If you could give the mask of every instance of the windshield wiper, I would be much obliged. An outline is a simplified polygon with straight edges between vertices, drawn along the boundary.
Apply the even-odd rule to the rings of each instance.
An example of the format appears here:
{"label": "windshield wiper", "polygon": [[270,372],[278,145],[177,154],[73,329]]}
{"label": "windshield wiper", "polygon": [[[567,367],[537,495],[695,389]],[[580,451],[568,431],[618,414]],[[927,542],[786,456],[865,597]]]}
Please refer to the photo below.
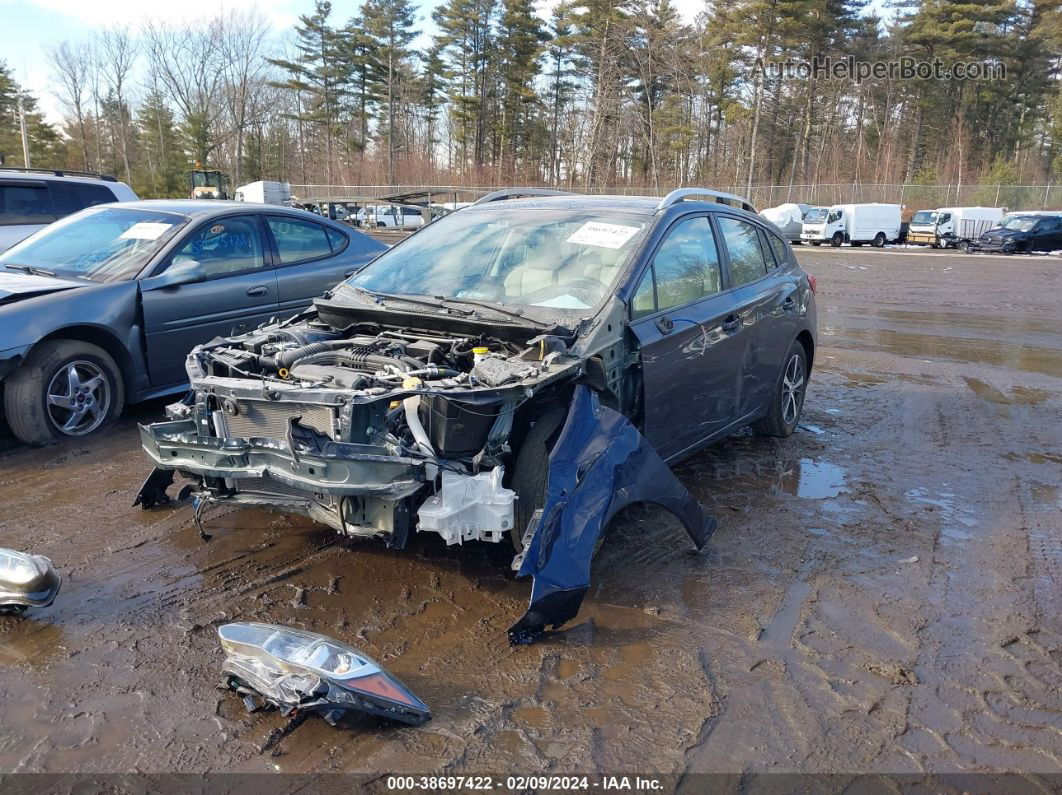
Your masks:
{"label": "windshield wiper", "polygon": [[42,276],[55,277],[57,274],[53,271],[46,269],[33,266],[12,264],[5,264],[4,267],[8,269],[20,271],[32,275],[38,275]]}
{"label": "windshield wiper", "polygon": [[425,298],[415,297],[398,294],[372,291],[359,286],[353,286],[354,290],[371,298],[378,304],[385,300],[397,301],[439,309],[449,313],[457,313],[467,316],[474,313],[471,311],[461,310],[446,306],[442,301]]}
{"label": "windshield wiper", "polygon": [[481,307],[535,326],[541,328],[552,328],[552,324],[546,323],[524,315],[520,310],[511,310],[496,304],[467,298],[462,298],[435,296],[436,299],[442,301],[450,303],[458,303]]}

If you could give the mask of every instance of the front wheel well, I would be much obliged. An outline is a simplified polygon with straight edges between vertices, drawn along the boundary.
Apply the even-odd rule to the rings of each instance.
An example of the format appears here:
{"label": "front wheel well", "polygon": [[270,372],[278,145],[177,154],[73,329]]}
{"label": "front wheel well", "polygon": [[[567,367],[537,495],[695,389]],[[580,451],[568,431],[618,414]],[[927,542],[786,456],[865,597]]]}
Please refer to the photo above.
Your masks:
{"label": "front wheel well", "polygon": [[127,401],[131,401],[133,392],[133,375],[132,358],[126,347],[116,336],[109,332],[94,326],[81,325],[68,327],[55,330],[39,340],[27,354],[44,342],[65,339],[83,342],[98,346],[108,353],[119,368],[124,384]]}
{"label": "front wheel well", "polygon": [[801,344],[804,349],[807,362],[807,371],[809,375],[812,370],[814,358],[814,341],[810,332],[805,329],[798,334],[796,338]]}

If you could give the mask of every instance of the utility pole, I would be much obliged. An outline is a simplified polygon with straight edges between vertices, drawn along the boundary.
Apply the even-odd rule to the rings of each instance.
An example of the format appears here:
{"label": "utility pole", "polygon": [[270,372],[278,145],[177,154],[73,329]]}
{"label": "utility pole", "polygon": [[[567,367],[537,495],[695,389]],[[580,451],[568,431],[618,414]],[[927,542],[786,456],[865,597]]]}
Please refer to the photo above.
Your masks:
{"label": "utility pole", "polygon": [[31,168],[31,162],[28,135],[22,94],[19,91],[17,103],[19,116],[21,137],[24,163],[24,168]]}

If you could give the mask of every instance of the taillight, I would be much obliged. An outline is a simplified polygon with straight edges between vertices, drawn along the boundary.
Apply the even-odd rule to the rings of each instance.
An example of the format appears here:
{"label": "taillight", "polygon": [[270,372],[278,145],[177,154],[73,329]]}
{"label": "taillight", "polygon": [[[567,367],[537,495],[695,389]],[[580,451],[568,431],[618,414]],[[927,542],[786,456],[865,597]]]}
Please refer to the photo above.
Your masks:
{"label": "taillight", "polygon": [[809,275],[808,278],[811,289],[813,293],[817,293],[817,278],[813,275]]}

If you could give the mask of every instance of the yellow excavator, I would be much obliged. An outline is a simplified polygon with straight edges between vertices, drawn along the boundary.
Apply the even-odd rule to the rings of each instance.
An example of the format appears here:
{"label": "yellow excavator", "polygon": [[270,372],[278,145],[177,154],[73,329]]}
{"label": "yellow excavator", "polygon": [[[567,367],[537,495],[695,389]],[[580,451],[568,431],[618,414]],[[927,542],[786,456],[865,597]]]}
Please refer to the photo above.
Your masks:
{"label": "yellow excavator", "polygon": [[220,171],[204,169],[201,162],[196,160],[194,169],[190,171],[190,199],[218,199],[223,200],[228,199],[228,177]]}

